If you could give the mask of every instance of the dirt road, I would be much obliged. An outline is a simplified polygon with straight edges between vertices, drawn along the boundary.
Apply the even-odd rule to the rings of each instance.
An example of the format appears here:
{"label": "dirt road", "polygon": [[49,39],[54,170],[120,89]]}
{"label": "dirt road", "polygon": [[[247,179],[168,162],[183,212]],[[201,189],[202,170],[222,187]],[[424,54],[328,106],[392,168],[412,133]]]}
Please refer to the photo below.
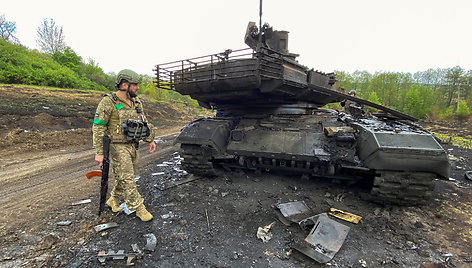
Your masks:
{"label": "dirt road", "polygon": [[[29,223],[36,223],[35,219],[40,218],[47,211],[68,206],[74,201],[87,198],[99,189],[99,180],[87,180],[84,175],[88,171],[98,169],[93,160],[95,152],[90,148],[85,149],[66,150],[43,152],[34,155],[28,154],[21,154],[5,156],[0,167],[0,203],[3,204],[0,219],[0,236]],[[163,140],[155,154],[149,154],[143,146],[139,149],[142,156],[142,165],[146,165],[168,156],[170,152],[178,150],[170,141],[175,134],[158,137]]]}

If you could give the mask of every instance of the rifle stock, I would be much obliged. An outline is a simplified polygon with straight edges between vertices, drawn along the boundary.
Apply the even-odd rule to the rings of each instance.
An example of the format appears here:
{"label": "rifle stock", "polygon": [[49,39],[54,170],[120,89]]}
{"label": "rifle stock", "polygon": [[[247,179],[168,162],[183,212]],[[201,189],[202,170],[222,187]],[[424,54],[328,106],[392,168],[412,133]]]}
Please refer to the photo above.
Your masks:
{"label": "rifle stock", "polygon": [[110,145],[111,142],[109,137],[104,135],[103,140],[103,148],[104,156],[102,168],[101,180],[100,199],[98,216],[100,216],[104,209],[104,205],[105,205],[108,188],[109,167],[110,163],[109,157]]}

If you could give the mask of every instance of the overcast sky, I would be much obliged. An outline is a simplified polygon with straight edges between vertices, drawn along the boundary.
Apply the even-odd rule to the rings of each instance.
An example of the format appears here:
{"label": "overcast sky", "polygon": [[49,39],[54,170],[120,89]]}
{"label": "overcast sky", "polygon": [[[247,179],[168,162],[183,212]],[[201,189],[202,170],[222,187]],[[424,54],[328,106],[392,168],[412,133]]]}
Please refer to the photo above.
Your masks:
{"label": "overcast sky", "polygon": [[[472,0],[341,0],[334,1],[319,0],[263,0],[263,22],[267,22],[277,30],[289,30],[289,52],[300,54],[298,61],[304,65],[324,72],[366,70],[370,72],[381,71],[408,72],[424,71],[430,68],[446,68],[458,65],[467,70],[472,69]],[[0,0],[0,15],[5,15],[6,20],[16,22],[17,36],[22,44],[30,48],[36,48],[36,30],[44,18],[53,18],[57,25],[63,26],[66,44],[85,59],[92,58],[107,72],[115,72],[128,67],[142,74],[151,74],[155,64],[221,52],[227,49],[246,48],[243,39],[248,21],[259,21],[259,0],[137,0],[133,1],[115,0],[82,0],[78,1],[64,0]]]}

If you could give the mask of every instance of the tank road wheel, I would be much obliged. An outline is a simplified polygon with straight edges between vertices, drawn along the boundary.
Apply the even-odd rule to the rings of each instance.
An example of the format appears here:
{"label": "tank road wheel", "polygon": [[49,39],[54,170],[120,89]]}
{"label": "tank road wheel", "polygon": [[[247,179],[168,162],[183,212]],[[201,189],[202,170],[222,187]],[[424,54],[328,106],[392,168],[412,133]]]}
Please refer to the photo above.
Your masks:
{"label": "tank road wheel", "polygon": [[182,157],[185,159],[182,162],[182,168],[188,172],[196,175],[205,176],[216,176],[216,173],[212,161],[211,163],[212,156],[212,152],[210,148],[199,145],[189,144],[181,144]]}
{"label": "tank road wheel", "polygon": [[374,179],[373,186],[371,193],[375,201],[386,203],[402,205],[421,205],[426,203],[431,196],[434,189],[434,180],[436,177],[433,173],[410,172],[393,172],[381,171]]}

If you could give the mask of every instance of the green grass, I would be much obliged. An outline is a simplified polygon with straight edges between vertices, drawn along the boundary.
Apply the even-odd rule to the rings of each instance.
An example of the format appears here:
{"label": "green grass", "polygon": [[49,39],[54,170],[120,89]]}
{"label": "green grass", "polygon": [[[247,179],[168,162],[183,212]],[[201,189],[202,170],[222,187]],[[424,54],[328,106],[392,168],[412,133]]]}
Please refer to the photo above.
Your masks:
{"label": "green grass", "polygon": [[463,137],[452,136],[448,134],[435,132],[431,132],[435,135],[440,139],[445,142],[447,142],[455,146],[462,148],[468,149],[472,149],[472,139],[463,138]]}
{"label": "green grass", "polygon": [[67,91],[71,91],[90,92],[96,92],[100,93],[105,91],[100,90],[82,89],[66,88],[62,88],[46,86],[31,85],[21,84],[6,84],[0,83],[0,87],[5,87],[22,88],[26,88],[41,89],[48,90]]}

